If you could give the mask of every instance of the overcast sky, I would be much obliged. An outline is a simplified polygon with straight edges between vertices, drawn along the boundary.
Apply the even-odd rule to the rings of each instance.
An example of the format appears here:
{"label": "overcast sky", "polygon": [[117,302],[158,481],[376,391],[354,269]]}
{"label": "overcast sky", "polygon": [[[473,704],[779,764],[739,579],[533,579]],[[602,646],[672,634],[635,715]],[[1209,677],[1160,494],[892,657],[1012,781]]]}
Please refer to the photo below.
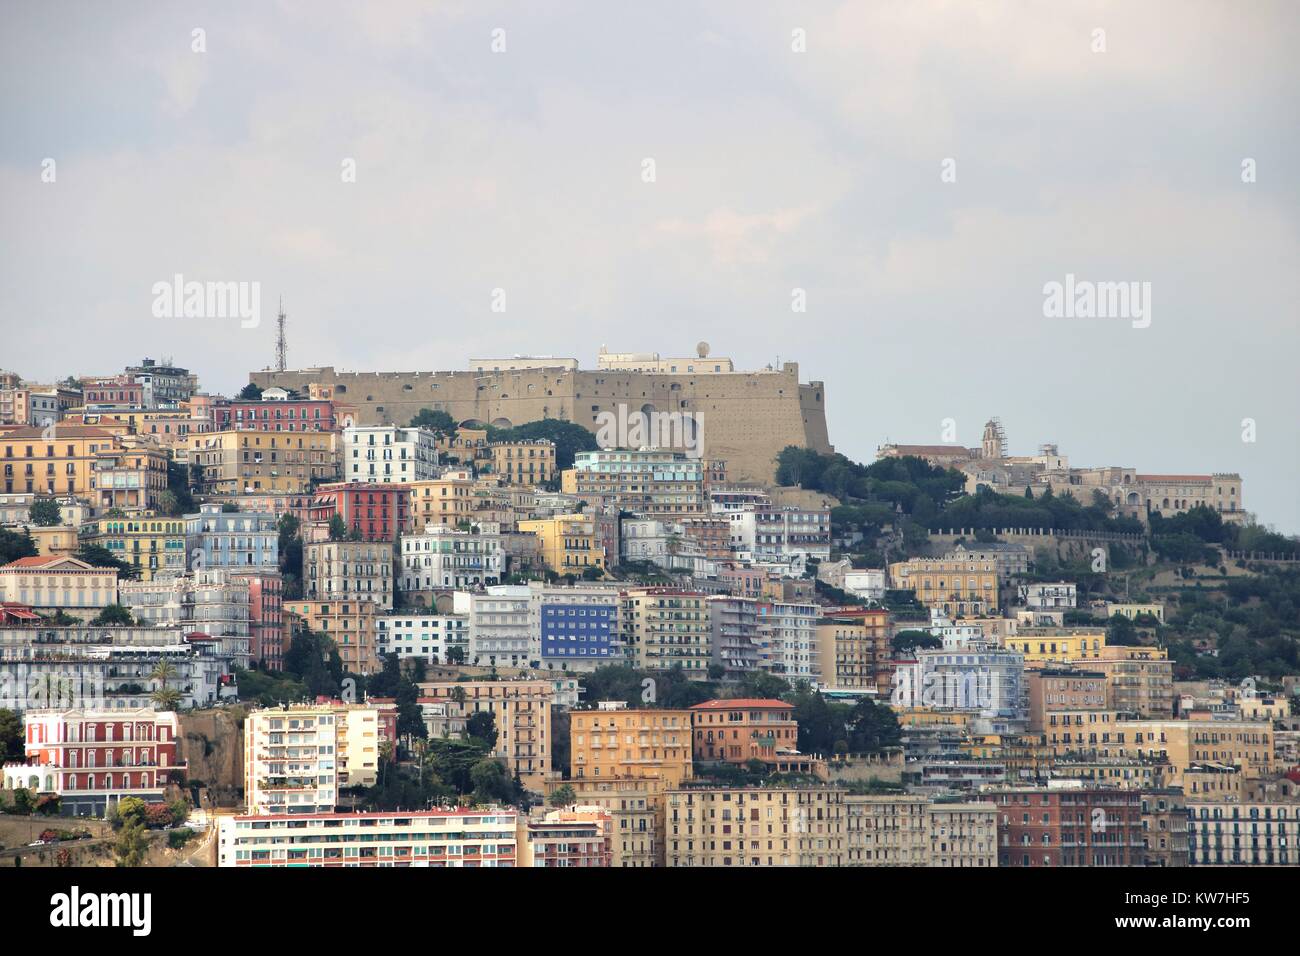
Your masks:
{"label": "overcast sky", "polygon": [[[825,381],[831,439],[840,451],[867,461],[884,440],[937,444],[944,418],[956,419],[958,442],[977,445],[984,420],[1000,414],[1016,455],[1052,440],[1075,465],[1129,465],[1143,472],[1242,472],[1246,507],[1287,533],[1300,532],[1300,262],[1298,160],[1300,5],[1288,2],[946,3],[411,3],[10,3],[0,6],[0,365],[35,380],[116,371],[148,355],[196,369],[204,389],[229,393],[273,360],[275,299],[283,294],[289,314],[289,365],[372,370],[462,369],[470,355],[533,353],[575,356],[590,367],[598,347],[688,355],[701,338],[745,368],[796,359],[804,379]],[[260,283],[262,324],[245,329],[236,318],[154,318],[152,286],[179,273],[188,280]],[[1151,283],[1150,327],[1122,318],[1045,318],[1044,284],[1078,280]],[[806,290],[807,313],[792,313],[792,289]],[[492,312],[493,289],[505,289],[505,313]],[[1256,441],[1243,441],[1243,419],[1254,419]]]}

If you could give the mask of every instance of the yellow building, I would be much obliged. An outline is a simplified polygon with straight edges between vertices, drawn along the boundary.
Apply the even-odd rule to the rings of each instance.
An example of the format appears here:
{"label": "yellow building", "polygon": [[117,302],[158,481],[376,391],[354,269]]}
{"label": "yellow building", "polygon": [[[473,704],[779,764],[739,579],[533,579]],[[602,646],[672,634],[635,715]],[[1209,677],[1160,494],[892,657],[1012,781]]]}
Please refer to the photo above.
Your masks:
{"label": "yellow building", "polygon": [[604,547],[597,533],[595,519],[578,513],[550,518],[518,521],[519,532],[536,534],[540,540],[542,559],[549,568],[559,574],[581,574],[589,569],[602,570],[605,562]]}
{"label": "yellow building", "polygon": [[117,558],[140,569],[140,581],[151,581],[158,571],[184,571],[187,567],[185,524],[182,519],[160,516],[151,511],[119,517],[102,516],[83,523],[79,533],[82,544],[99,546],[108,550]]}
{"label": "yellow building", "polygon": [[893,588],[914,590],[918,602],[928,607],[942,610],[949,617],[988,614],[997,611],[999,604],[999,574],[994,560],[969,557],[945,557],[941,558],[915,558],[889,565],[890,580]]}
{"label": "yellow building", "polygon": [[1013,636],[1003,638],[1003,646],[1010,650],[1018,651],[1024,655],[1026,666],[1043,663],[1087,662],[1101,659],[1107,647],[1105,630],[1090,628],[1025,628]]}
{"label": "yellow building", "polygon": [[99,508],[154,508],[157,503],[157,495],[167,487],[167,454],[156,448],[128,448],[110,431],[90,426],[57,423],[46,427],[23,427],[0,432],[0,479],[5,494],[24,493],[74,495],[86,498]]}
{"label": "yellow building", "polygon": [[638,709],[572,710],[570,714],[571,776],[576,779],[643,778],[652,777],[663,781],[665,787],[674,788],[693,776],[691,713],[686,710]]}
{"label": "yellow building", "polygon": [[1088,741],[1081,747],[1076,743],[1071,750],[1084,756],[1105,758],[1120,757],[1164,760],[1170,764],[1165,786],[1182,786],[1184,773],[1195,765],[1216,764],[1239,767],[1245,777],[1254,777],[1272,772],[1274,765],[1273,724],[1264,721],[1179,720],[1118,720],[1111,730],[1098,730],[1096,743]]}
{"label": "yellow building", "polygon": [[952,728],[966,733],[974,716],[978,715],[976,711],[934,710],[924,707],[894,707],[894,711],[897,717],[900,727],[921,728]]}
{"label": "yellow building", "polygon": [[576,778],[566,782],[574,790],[576,806],[599,806],[611,818],[610,837],[611,867],[641,868],[664,866],[663,819],[663,791],[659,781],[651,779],[614,779]]}
{"label": "yellow building", "polygon": [[430,527],[446,527],[455,528],[463,522],[472,522],[474,518],[475,500],[474,495],[475,481],[470,470],[454,470],[447,472],[442,478],[408,483],[410,498],[410,513],[415,533],[419,533]]}
{"label": "yellow building", "polygon": [[1140,717],[1157,719],[1173,716],[1173,664],[1166,649],[1143,646],[1113,646],[1103,647],[1102,658],[1089,661],[1088,668],[1106,675],[1110,707],[1118,711],[1136,714]]}
{"label": "yellow building", "polygon": [[536,485],[548,483],[554,479],[556,471],[556,453],[555,444],[548,440],[493,442],[487,446],[491,454],[494,473],[503,477],[512,485]]}
{"label": "yellow building", "polygon": [[29,525],[26,530],[36,544],[38,556],[57,556],[74,554],[80,547],[78,529],[68,525],[45,526]]}
{"label": "yellow building", "polygon": [[442,704],[452,719],[467,719],[475,713],[486,712],[493,715],[498,736],[493,754],[503,758],[511,775],[518,775],[526,788],[543,794],[557,775],[551,766],[551,708],[554,701],[553,685],[548,681],[502,680],[498,681],[431,682],[420,685],[422,703]]}
{"label": "yellow building", "polygon": [[847,837],[844,789],[819,788],[721,788],[670,790],[665,795],[666,864],[672,867],[844,866],[847,861]]}
{"label": "yellow building", "polygon": [[314,481],[329,481],[338,478],[337,442],[339,435],[334,432],[268,432],[244,430],[229,430],[188,436],[187,444],[192,479],[202,493],[218,495],[275,492],[299,494],[310,490]]}
{"label": "yellow building", "polygon": [[885,692],[889,689],[887,664],[892,655],[889,640],[888,611],[863,611],[860,617],[826,618],[819,620],[816,626],[816,643],[822,685],[833,690],[874,690]]}
{"label": "yellow building", "polygon": [[623,645],[638,667],[645,669],[668,669],[680,664],[689,678],[705,680],[711,662],[712,634],[711,610],[705,593],[669,588],[631,588],[622,593],[619,618],[623,636]]}
{"label": "yellow building", "polygon": [[290,648],[293,635],[302,627],[314,632],[324,633],[333,639],[338,648],[345,670],[356,674],[369,674],[378,672],[380,665],[376,648],[376,619],[379,605],[367,600],[303,600],[287,601],[283,602],[284,627],[283,646],[286,651]]}

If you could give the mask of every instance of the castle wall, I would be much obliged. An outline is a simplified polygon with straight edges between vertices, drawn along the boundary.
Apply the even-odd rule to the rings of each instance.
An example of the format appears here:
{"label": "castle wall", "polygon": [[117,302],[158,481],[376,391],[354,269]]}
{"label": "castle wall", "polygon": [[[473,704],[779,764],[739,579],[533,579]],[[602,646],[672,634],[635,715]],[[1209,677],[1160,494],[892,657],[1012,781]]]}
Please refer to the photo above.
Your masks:
{"label": "castle wall", "polygon": [[333,385],[336,400],[356,406],[359,424],[406,424],[422,407],[443,410],[461,422],[472,420],[507,427],[549,417],[577,423],[596,433],[602,411],[617,415],[622,404],[629,416],[645,411],[693,414],[699,424],[704,458],[727,460],[729,480],[771,483],[777,454],[788,444],[830,452],[825,415],[825,391],[823,383],[799,384],[797,363],[787,363],[778,371],[690,374],[682,375],[596,370],[575,371],[556,368],[490,372],[338,372],[332,367],[280,372],[267,370],[250,373],[250,381],[265,389],[273,385],[305,391],[309,384]]}

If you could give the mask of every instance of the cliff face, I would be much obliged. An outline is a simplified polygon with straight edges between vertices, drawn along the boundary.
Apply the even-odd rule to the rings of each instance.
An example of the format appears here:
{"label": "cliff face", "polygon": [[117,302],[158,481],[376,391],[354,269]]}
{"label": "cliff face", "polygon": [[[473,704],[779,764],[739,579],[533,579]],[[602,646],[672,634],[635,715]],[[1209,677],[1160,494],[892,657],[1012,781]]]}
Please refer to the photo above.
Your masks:
{"label": "cliff face", "polygon": [[235,707],[196,711],[181,714],[181,756],[188,764],[188,780],[199,781],[207,788],[209,800],[216,806],[237,806],[242,798],[243,776],[243,709]]}

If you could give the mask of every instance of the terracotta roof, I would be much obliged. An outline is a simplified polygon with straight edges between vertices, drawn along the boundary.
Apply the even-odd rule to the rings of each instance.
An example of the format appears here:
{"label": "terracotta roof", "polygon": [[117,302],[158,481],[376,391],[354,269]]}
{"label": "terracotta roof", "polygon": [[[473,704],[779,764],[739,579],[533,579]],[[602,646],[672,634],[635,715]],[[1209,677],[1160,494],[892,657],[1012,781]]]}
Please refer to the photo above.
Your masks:
{"label": "terracotta roof", "polygon": [[770,708],[794,709],[794,705],[775,699],[761,699],[740,698],[736,699],[719,699],[707,701],[693,706],[689,710],[708,710]]}

